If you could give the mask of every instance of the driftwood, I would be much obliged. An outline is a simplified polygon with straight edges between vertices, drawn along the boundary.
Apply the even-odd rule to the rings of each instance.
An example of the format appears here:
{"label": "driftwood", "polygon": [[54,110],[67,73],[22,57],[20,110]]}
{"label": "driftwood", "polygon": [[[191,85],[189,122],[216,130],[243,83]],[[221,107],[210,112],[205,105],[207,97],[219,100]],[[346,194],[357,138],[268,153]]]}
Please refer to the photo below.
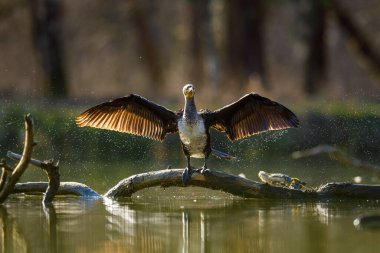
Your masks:
{"label": "driftwood", "polygon": [[[216,170],[211,170],[205,175],[195,172],[192,177],[187,186],[195,186],[207,188],[215,190],[220,190],[238,196],[246,198],[271,199],[287,199],[310,200],[343,199],[380,199],[380,185],[367,185],[347,183],[328,183],[316,189],[300,190],[271,185],[255,181]],[[143,189],[156,186],[167,187],[175,186],[180,187],[185,187],[182,182],[182,175],[183,169],[166,169],[152,172],[137,174],[122,180],[105,194],[101,195],[89,187],[83,184],[75,182],[61,182],[57,195],[72,195],[96,199],[104,197],[109,198],[115,198],[130,197],[135,193]],[[12,193],[41,193],[45,192],[48,186],[48,182],[30,182],[16,184]]]}
{"label": "driftwood", "polygon": [[[122,180],[115,186],[102,196],[89,187],[83,184],[75,182],[60,182],[60,178],[58,164],[52,160],[42,161],[30,158],[34,146],[33,135],[33,126],[31,118],[28,114],[25,118],[26,134],[23,155],[19,155],[12,152],[8,152],[8,157],[15,159],[20,160],[15,169],[9,167],[3,159],[0,163],[2,170],[2,174],[0,178],[0,203],[4,202],[10,193],[45,193],[43,203],[47,204],[51,202],[56,194],[61,195],[73,195],[97,199],[102,197],[109,198],[131,197],[136,192],[145,188],[157,186],[167,187],[174,186],[182,187],[195,186],[207,188],[215,190],[220,190],[238,196],[246,198],[285,199],[311,200],[332,199],[380,199],[380,185],[366,185],[346,183],[328,183],[316,189],[311,188],[291,189],[286,187],[276,186],[258,182],[242,177],[215,170],[209,170],[203,174],[195,172],[187,185],[183,185],[182,178],[183,169],[169,169],[138,174]],[[47,173],[50,182],[39,182],[17,183],[20,177],[27,167],[29,163],[39,167]],[[303,153],[299,153],[300,158]]]}
{"label": "driftwood", "polygon": [[[52,159],[44,161],[37,160],[32,158],[33,147],[37,144],[34,142],[33,123],[32,117],[29,114],[25,116],[25,137],[23,154],[21,155],[8,151],[7,156],[12,159],[19,161],[14,169],[9,166],[4,159],[0,161],[1,174],[0,179],[0,203],[4,202],[10,194],[17,193],[44,193],[43,202],[44,205],[52,202],[56,194],[65,195],[72,195],[95,198],[101,197],[101,195],[87,186],[83,184],[75,182],[60,182],[60,177],[58,163]],[[17,183],[20,178],[27,168],[29,164],[31,164],[40,168],[45,171],[48,177],[48,182],[39,182]]]}
{"label": "driftwood", "polygon": [[299,159],[317,155],[322,154],[328,154],[330,158],[335,160],[343,164],[355,167],[364,171],[372,173],[380,179],[380,167],[360,160],[347,154],[347,153],[343,151],[338,148],[328,145],[324,144],[325,145],[319,145],[310,149],[305,150],[301,151],[297,151],[292,153],[292,159]]}
{"label": "driftwood", "polygon": [[[57,191],[55,195],[70,195],[88,198],[101,198],[102,196],[98,193],[88,186],[84,184],[76,182],[61,182]],[[31,194],[36,193],[45,193],[48,187],[48,182],[28,182],[26,183],[17,183],[13,189],[12,193],[27,193]]]}
{"label": "driftwood", "polygon": [[3,187],[0,190],[0,203],[4,202],[12,191],[15,185],[28,166],[31,156],[34,144],[33,139],[33,125],[32,120],[29,114],[25,116],[25,135],[24,148],[23,153],[19,162],[13,170],[7,165],[6,165],[5,161],[2,161],[2,173],[0,185]]}
{"label": "driftwood", "polygon": [[[215,190],[220,190],[238,196],[246,198],[271,199],[287,199],[310,200],[341,199],[380,199],[380,185],[366,185],[346,183],[328,183],[316,189],[300,190],[271,185],[255,181],[216,170],[211,170],[205,175],[195,172],[192,177],[187,186],[195,186],[207,188]],[[101,195],[89,187],[83,184],[75,182],[61,182],[57,195],[72,195],[97,199],[102,197],[111,198],[117,198],[130,197],[135,193],[143,189],[156,186],[167,187],[175,186],[180,187],[185,187],[182,182],[182,175],[183,169],[167,169],[153,172],[137,174],[122,180],[105,194]],[[41,193],[45,192],[48,186],[48,182],[17,183],[12,193]]]}
{"label": "driftwood", "polygon": [[[43,161],[31,158],[33,147],[36,144],[33,139],[33,122],[31,117],[29,114],[25,116],[25,137],[23,154],[21,155],[8,151],[8,157],[19,161],[14,169],[9,166],[4,159],[0,161],[0,167],[2,171],[0,178],[0,203],[4,202],[11,193],[44,193],[43,204],[47,204],[52,202],[56,194],[84,196],[87,197],[100,197],[100,195],[86,185],[74,182],[70,182],[60,183],[60,177],[58,165],[59,164],[52,159]],[[45,171],[48,177],[48,182],[17,183],[20,178],[25,171],[29,164],[35,165]]]}
{"label": "driftwood", "polygon": [[[216,190],[220,190],[238,196],[248,198],[285,199],[376,199],[380,199],[380,185],[366,185],[346,183],[329,183],[322,186],[317,189],[299,190],[276,186],[258,182],[238,176],[231,175],[221,171],[211,170],[206,174],[194,173],[188,185],[208,188]],[[182,181],[182,175],[183,169],[168,169],[164,170],[145,173],[132,176],[121,181],[114,187],[107,192],[104,196],[110,198],[131,197],[133,193],[145,188],[156,186],[161,186],[165,187],[174,186],[183,186]]]}
{"label": "driftwood", "polygon": [[[34,165],[41,168],[41,169],[45,171],[48,177],[49,181],[45,190],[44,198],[43,199],[43,203],[51,203],[60,186],[60,177],[58,165],[58,162],[54,162],[54,160],[52,159],[45,161],[41,161],[36,159],[30,158],[30,164]],[[8,151],[7,156],[12,159],[21,160],[22,156],[18,154]]]}
{"label": "driftwood", "polygon": [[[46,172],[48,176],[49,182],[37,182],[17,183],[11,193],[24,193],[28,194],[39,193],[44,193],[44,197],[43,201],[44,205],[53,201],[55,195],[71,195],[83,197],[94,198],[101,198],[101,195],[92,189],[88,186],[84,184],[76,182],[60,182],[60,176],[58,166],[58,161],[56,164],[53,160],[41,161],[36,159],[30,158],[30,164],[34,165],[42,169]],[[21,157],[21,155],[8,151],[7,156],[13,159],[19,160]]]}

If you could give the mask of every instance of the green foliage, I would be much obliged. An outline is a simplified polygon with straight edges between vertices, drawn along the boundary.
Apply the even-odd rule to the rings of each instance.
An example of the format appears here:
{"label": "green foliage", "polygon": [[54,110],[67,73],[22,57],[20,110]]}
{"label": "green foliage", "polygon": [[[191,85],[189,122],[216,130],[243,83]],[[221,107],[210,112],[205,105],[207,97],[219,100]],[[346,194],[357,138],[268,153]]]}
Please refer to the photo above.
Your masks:
{"label": "green foliage", "polygon": [[[0,152],[4,157],[8,150],[21,153],[24,133],[23,124],[23,115],[29,111],[35,120],[35,139],[38,143],[33,156],[40,159],[55,158],[69,167],[80,163],[105,164],[133,164],[135,168],[148,167],[157,169],[169,164],[179,168],[185,163],[179,140],[177,135],[169,135],[162,144],[142,137],[98,129],[77,127],[75,123],[75,117],[83,110],[73,106],[29,105],[5,105],[1,112],[0,125]],[[261,166],[280,161],[289,161],[291,152],[308,148],[324,143],[343,147],[348,152],[366,161],[375,162],[380,160],[380,154],[378,150],[380,143],[380,116],[380,107],[376,105],[367,105],[359,108],[338,103],[330,106],[318,105],[308,105],[304,114],[299,115],[301,124],[300,128],[280,131],[268,132],[232,143],[226,138],[226,134],[211,130],[212,144],[214,148],[238,157],[244,164]],[[231,167],[232,163],[212,158],[210,159],[211,165],[219,167]]]}

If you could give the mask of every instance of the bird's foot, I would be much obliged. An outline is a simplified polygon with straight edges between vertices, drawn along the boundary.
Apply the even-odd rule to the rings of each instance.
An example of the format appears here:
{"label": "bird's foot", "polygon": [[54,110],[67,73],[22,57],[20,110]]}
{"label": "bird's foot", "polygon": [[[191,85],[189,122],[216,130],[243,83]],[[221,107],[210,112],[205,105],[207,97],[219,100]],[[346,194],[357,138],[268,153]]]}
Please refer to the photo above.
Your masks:
{"label": "bird's foot", "polygon": [[199,172],[204,175],[210,173],[210,170],[205,166],[203,166],[200,170]]}
{"label": "bird's foot", "polygon": [[183,172],[182,177],[182,181],[183,185],[187,185],[190,180],[193,173],[194,173],[194,169],[193,171],[192,167],[186,167],[184,171]]}

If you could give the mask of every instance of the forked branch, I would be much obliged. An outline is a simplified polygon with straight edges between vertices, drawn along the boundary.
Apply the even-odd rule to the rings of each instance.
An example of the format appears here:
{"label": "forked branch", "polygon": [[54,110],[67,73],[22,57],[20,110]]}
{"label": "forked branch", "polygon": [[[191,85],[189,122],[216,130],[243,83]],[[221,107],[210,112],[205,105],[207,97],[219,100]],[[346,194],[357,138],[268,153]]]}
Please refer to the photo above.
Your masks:
{"label": "forked branch", "polygon": [[[4,202],[12,191],[15,185],[28,166],[29,162],[30,161],[34,143],[33,140],[33,123],[30,114],[25,115],[25,136],[23,153],[19,162],[16,166],[12,173],[4,178],[6,180],[0,182],[0,185],[3,185],[0,192],[0,203]],[[3,166],[3,172],[7,169]]]}
{"label": "forked branch", "polygon": [[[47,186],[46,189],[43,200],[43,203],[48,203],[52,202],[53,199],[57,192],[60,185],[60,176],[59,171],[58,162],[54,162],[54,160],[52,159],[44,161],[42,161],[35,159],[31,158],[30,161],[31,164],[41,168],[44,172],[45,171],[48,177],[49,181]],[[18,154],[8,151],[7,156],[10,158],[17,160],[21,160],[22,156]]]}
{"label": "forked branch", "polygon": [[[14,169],[7,164],[5,160],[0,161],[1,174],[0,179],[0,203],[4,202],[11,193],[29,193],[44,192],[43,204],[51,203],[56,194],[84,196],[87,197],[99,197],[101,196],[86,185],[74,182],[70,182],[60,183],[60,177],[58,163],[51,159],[51,160],[42,161],[30,158],[35,144],[33,138],[33,124],[31,116],[29,114],[25,116],[25,135],[24,150],[22,155],[17,154],[9,151],[7,155],[11,158],[19,161],[17,165]],[[21,176],[25,171],[29,164],[29,163],[39,167],[46,172],[48,178],[48,182],[17,183]]]}

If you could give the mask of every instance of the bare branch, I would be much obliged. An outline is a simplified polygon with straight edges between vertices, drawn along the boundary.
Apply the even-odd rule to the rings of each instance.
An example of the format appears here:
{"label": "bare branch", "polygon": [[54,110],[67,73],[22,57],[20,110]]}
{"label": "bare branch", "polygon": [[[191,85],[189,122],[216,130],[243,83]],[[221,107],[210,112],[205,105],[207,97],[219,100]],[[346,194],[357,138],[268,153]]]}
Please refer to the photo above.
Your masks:
{"label": "bare branch", "polygon": [[[238,196],[246,198],[277,199],[319,200],[334,199],[380,199],[380,185],[365,185],[346,183],[328,183],[316,189],[298,190],[256,182],[242,177],[232,175],[219,171],[211,170],[205,175],[195,172],[189,182],[189,186],[195,186],[219,190]],[[182,183],[182,175],[183,169],[167,169],[164,170],[138,174],[122,180],[105,194],[104,197],[109,198],[114,198],[131,197],[133,193],[146,188],[157,186],[168,187],[172,186],[185,187]],[[57,195],[72,195],[97,199],[102,198],[101,195],[89,187],[83,184],[75,182],[61,182]],[[45,192],[48,186],[47,182],[16,183],[13,193],[41,193]]]}
{"label": "bare branch", "polygon": [[[270,184],[256,182],[252,180],[215,170],[211,170],[205,175],[195,172],[192,177],[188,185],[203,187],[222,191],[246,198],[288,199],[332,199],[336,198],[340,199],[347,198],[380,199],[380,186],[374,186],[345,183],[330,183],[323,186],[316,190],[311,190],[304,191],[269,185]],[[183,169],[169,169],[159,171],[144,173],[132,176],[121,181],[103,196],[111,198],[127,197],[131,197],[133,193],[145,188],[157,186],[169,187],[170,186],[176,186],[183,187],[182,180]]]}
{"label": "bare branch", "polygon": [[25,135],[24,148],[21,160],[19,162],[16,167],[13,171],[9,178],[8,182],[4,185],[3,189],[1,189],[0,194],[0,203],[4,202],[5,200],[12,191],[16,183],[24,172],[28,165],[31,158],[34,143],[33,140],[33,126],[32,119],[29,113],[25,117]]}
{"label": "bare branch", "polygon": [[[49,181],[48,186],[44,195],[43,203],[46,204],[52,202],[57,191],[60,186],[60,177],[58,165],[58,162],[55,163],[52,159],[50,160],[42,161],[35,159],[31,158],[30,163],[40,168],[45,171],[48,177]],[[7,156],[13,159],[20,160],[22,156],[16,153],[14,153],[10,151],[8,151]]]}
{"label": "bare branch", "polygon": [[[8,157],[15,160],[20,160],[22,157],[22,155],[15,153],[11,151],[8,151],[7,154]],[[30,164],[34,165],[41,168],[44,166],[44,162],[36,159],[31,158],[30,160]]]}
{"label": "bare branch", "polygon": [[380,167],[364,162],[354,157],[349,156],[348,154],[341,150],[337,148],[333,147],[329,145],[319,145],[313,148],[301,151],[294,152],[292,155],[292,159],[298,159],[316,155],[321,154],[329,154],[330,158],[342,163],[346,165],[352,166],[368,172],[375,173],[373,174],[380,178]]}
{"label": "bare branch", "polygon": [[0,192],[1,192],[5,185],[7,183],[12,172],[13,171],[11,167],[9,166],[8,165],[4,159],[3,158],[0,162],[0,166],[2,171],[1,173],[0,180]]}
{"label": "bare branch", "polygon": [[48,203],[52,202],[60,186],[60,175],[58,166],[55,165],[53,160],[42,163],[42,164],[41,168],[47,173],[49,180],[48,186],[44,195],[43,203],[45,204]]}
{"label": "bare branch", "polygon": [[[74,182],[61,182],[59,187],[55,195],[71,195],[83,197],[94,198],[101,198],[102,196],[98,193],[85,184]],[[26,183],[18,183],[16,184],[12,193],[45,193],[48,187],[48,182],[28,182]]]}

